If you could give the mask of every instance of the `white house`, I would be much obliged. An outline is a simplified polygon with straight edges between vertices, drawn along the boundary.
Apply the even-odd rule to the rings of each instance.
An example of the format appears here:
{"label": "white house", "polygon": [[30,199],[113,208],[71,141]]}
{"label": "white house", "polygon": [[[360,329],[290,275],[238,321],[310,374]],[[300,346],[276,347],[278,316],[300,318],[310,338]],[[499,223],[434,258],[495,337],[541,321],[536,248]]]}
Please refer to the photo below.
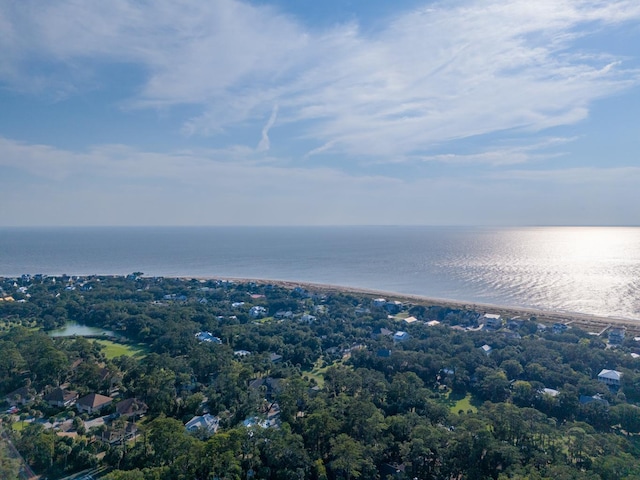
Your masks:
{"label": "white house", "polygon": [[185,424],[186,430],[190,432],[195,432],[199,430],[202,430],[209,434],[213,434],[216,433],[219,427],[219,417],[215,416],[215,417],[207,413],[207,414],[200,416],[195,416]]}
{"label": "white house", "polygon": [[260,318],[264,317],[267,313],[267,309],[265,307],[259,306],[252,306],[249,311],[249,315],[253,318]]}
{"label": "white house", "polygon": [[621,383],[622,373],[614,370],[603,369],[598,375],[598,381],[610,387],[619,387]]}
{"label": "white house", "polygon": [[210,332],[206,331],[202,331],[204,332],[199,332],[195,334],[195,336],[199,341],[204,342],[209,342],[214,343],[221,344],[222,342],[220,338],[215,336]]}
{"label": "white house", "polygon": [[312,315],[308,314],[304,314],[300,319],[301,322],[305,323],[310,324],[316,321],[316,317]]}
{"label": "white house", "polygon": [[502,326],[502,319],[500,315],[498,314],[487,314],[489,313],[483,315],[482,322],[487,328],[501,328]]}
{"label": "white house", "polygon": [[385,306],[387,302],[386,299],[382,298],[377,298],[372,301],[372,305],[375,307],[381,308]]}
{"label": "white house", "polygon": [[479,348],[483,351],[483,353],[486,355],[490,355],[492,351],[492,347],[487,344],[484,345]]}

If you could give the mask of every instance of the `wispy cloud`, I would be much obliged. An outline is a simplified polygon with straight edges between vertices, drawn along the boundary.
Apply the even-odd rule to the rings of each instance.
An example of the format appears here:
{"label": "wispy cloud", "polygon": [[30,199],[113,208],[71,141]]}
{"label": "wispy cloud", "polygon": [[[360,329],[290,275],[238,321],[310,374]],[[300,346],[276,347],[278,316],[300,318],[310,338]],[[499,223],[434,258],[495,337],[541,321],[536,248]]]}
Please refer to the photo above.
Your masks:
{"label": "wispy cloud", "polygon": [[[95,67],[106,62],[134,66],[144,71],[145,79],[127,105],[138,108],[194,105],[203,113],[183,120],[183,130],[190,134],[215,134],[229,127],[261,122],[277,103],[278,127],[295,126],[298,135],[309,144],[309,155],[338,154],[384,158],[427,155],[434,146],[458,139],[505,131],[534,132],[556,126],[573,124],[587,118],[592,102],[638,84],[640,72],[609,52],[578,49],[581,38],[640,18],[640,4],[635,0],[475,0],[437,3],[400,14],[380,29],[365,33],[352,23],[320,31],[272,7],[233,0],[173,2],[169,0],[146,1],[118,0],[108,2],[59,0],[45,3],[25,0],[0,6],[0,50],[0,77],[13,89],[56,90],[60,96],[101,82]],[[267,150],[272,122],[266,123],[258,149]]]}
{"label": "wispy cloud", "polygon": [[268,135],[269,131],[274,125],[276,121],[278,112],[278,107],[276,104],[273,109],[270,117],[266,124],[262,130],[261,139],[256,149],[260,152],[266,151],[270,149],[270,140]]}
{"label": "wispy cloud", "polygon": [[[333,168],[305,168],[285,166],[270,162],[252,148],[238,147],[222,150],[151,152],[118,145],[107,145],[76,152],[46,145],[36,145],[0,138],[0,189],[3,193],[0,208],[0,224],[183,224],[187,225],[228,224],[495,224],[640,223],[640,214],[635,206],[640,202],[640,167],[582,168],[555,170],[514,169],[488,173],[472,178],[415,178],[404,180],[374,175],[355,175]],[[18,183],[12,181],[14,171],[29,178]],[[611,193],[611,185],[616,185],[615,195]]]}

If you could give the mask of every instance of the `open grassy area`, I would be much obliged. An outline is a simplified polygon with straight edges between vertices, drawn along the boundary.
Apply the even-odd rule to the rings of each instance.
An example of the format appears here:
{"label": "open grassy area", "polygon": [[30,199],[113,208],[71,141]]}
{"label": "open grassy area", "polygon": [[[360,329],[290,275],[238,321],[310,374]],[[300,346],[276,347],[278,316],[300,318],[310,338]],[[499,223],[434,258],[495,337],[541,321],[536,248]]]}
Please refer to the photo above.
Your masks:
{"label": "open grassy area", "polygon": [[328,368],[332,366],[337,366],[342,364],[342,360],[338,360],[331,363],[325,363],[323,357],[320,357],[315,363],[312,369],[302,371],[303,375],[315,380],[317,384],[320,388],[324,388],[324,375]]}
{"label": "open grassy area", "polygon": [[449,391],[444,395],[442,395],[441,400],[449,407],[451,412],[457,414],[461,410],[465,412],[470,410],[475,413],[477,411],[477,407],[473,405],[473,399],[472,394],[468,393],[464,396],[453,394]]}
{"label": "open grassy area", "polygon": [[121,356],[126,356],[143,357],[147,352],[144,346],[139,344],[135,345],[116,342],[111,340],[99,339],[96,342],[104,346],[103,351],[108,360]]}

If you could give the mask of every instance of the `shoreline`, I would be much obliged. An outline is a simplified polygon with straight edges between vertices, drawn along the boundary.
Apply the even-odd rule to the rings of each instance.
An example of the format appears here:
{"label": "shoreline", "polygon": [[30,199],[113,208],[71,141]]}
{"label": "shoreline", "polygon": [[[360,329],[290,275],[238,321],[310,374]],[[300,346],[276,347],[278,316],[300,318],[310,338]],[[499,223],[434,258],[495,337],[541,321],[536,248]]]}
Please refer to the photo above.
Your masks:
{"label": "shoreline", "polygon": [[185,279],[210,280],[223,280],[243,283],[270,284],[292,289],[298,287],[325,293],[357,294],[374,297],[384,297],[388,300],[395,300],[416,305],[429,306],[438,306],[455,309],[476,311],[480,313],[492,313],[510,317],[518,316],[525,318],[535,316],[537,321],[545,324],[562,323],[569,325],[576,325],[589,332],[601,333],[608,328],[613,326],[624,327],[630,333],[640,335],[640,319],[608,317],[578,312],[565,312],[524,307],[515,307],[447,299],[435,298],[427,296],[356,287],[300,281],[279,280],[259,278],[219,277],[177,277]]}

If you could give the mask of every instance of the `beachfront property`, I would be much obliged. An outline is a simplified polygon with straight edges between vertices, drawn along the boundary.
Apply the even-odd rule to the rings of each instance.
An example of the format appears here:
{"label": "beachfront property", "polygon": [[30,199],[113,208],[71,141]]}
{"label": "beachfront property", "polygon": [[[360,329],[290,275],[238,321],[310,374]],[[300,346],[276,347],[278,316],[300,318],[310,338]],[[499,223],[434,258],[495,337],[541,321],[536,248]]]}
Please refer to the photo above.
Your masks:
{"label": "beachfront property", "polygon": [[372,305],[377,308],[381,308],[385,306],[387,302],[385,298],[377,298],[372,301]]}
{"label": "beachfront property", "polygon": [[482,324],[487,328],[494,329],[498,329],[502,327],[502,317],[498,314],[491,314],[485,313],[481,319],[480,323]]}
{"label": "beachfront property", "polygon": [[389,301],[384,304],[384,309],[390,314],[394,315],[398,313],[402,310],[403,306],[402,302],[398,301]]}
{"label": "beachfront property", "polygon": [[608,334],[608,338],[609,344],[616,345],[620,345],[624,341],[626,330],[622,327],[614,327],[609,330]]}
{"label": "beachfront property", "polygon": [[603,369],[598,375],[597,380],[611,388],[616,388],[620,387],[621,383],[621,379],[623,374],[620,372],[615,370]]}

